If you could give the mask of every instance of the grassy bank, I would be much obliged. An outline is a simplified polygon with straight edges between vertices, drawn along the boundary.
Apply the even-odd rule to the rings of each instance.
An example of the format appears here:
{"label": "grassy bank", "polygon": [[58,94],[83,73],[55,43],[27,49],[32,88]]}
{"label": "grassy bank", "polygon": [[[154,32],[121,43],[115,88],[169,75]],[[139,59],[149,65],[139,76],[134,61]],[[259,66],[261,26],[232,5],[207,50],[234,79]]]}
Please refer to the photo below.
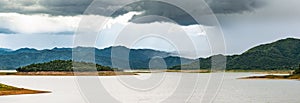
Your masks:
{"label": "grassy bank", "polygon": [[11,86],[5,85],[0,83],[0,96],[9,95],[14,95],[27,94],[31,94],[46,93],[51,93],[48,91],[44,91],[32,90],[21,88],[19,88]]}

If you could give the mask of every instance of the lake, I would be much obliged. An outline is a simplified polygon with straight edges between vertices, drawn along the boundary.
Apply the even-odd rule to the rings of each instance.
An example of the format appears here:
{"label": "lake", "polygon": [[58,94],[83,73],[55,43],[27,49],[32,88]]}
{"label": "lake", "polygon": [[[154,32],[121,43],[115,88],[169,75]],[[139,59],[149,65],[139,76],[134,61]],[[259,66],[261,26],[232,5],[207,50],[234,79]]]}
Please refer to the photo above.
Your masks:
{"label": "lake", "polygon": [[[236,79],[236,78],[254,75],[250,73],[226,73],[224,75],[213,75],[210,73],[199,74],[195,73],[154,73],[152,74],[142,74],[135,76],[116,76],[94,77],[82,77],[60,76],[0,76],[0,83],[30,89],[51,91],[53,93],[41,94],[18,95],[12,96],[1,96],[0,99],[1,103],[88,103],[102,102],[106,103],[114,101],[114,102],[133,103],[156,103],[154,102],[181,103],[185,102],[194,103],[205,102],[222,103],[300,103],[300,81],[294,80],[246,80]],[[115,100],[110,101],[111,97]],[[97,85],[101,82],[101,86]]]}

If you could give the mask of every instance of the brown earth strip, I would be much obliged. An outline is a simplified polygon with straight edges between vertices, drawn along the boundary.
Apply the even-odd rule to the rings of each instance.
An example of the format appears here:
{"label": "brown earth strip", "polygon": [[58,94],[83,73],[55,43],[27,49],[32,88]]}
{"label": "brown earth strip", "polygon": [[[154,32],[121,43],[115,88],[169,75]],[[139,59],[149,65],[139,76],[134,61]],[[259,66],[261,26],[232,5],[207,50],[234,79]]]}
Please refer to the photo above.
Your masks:
{"label": "brown earth strip", "polygon": [[106,71],[103,71],[99,72],[71,72],[15,72],[11,73],[5,72],[0,73],[0,76],[14,75],[15,76],[109,76],[126,75],[137,75],[136,73],[124,72],[120,72]]}
{"label": "brown earth strip", "polygon": [[240,79],[295,79],[298,80],[296,79],[300,80],[300,75],[287,75],[283,76],[279,75],[267,75],[265,76],[253,76],[247,77],[237,78]]}
{"label": "brown earth strip", "polygon": [[0,84],[0,96],[11,95],[16,95],[27,94],[31,94],[46,93],[52,93],[48,91],[32,90],[28,89],[20,88],[15,87],[2,84]]}

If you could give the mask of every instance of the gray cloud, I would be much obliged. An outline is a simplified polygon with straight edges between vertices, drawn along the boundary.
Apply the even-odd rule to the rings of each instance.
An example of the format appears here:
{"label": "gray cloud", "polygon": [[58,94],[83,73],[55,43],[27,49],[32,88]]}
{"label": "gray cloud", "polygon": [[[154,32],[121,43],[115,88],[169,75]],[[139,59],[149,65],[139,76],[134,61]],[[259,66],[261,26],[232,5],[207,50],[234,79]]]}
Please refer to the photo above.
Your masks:
{"label": "gray cloud", "polygon": [[[157,15],[172,19],[179,24],[184,25],[196,24],[195,20],[193,20],[191,16],[182,10],[177,7],[165,3],[150,1],[152,0],[96,0],[93,2],[93,0],[0,0],[0,12],[15,12],[25,14],[48,14],[56,16],[56,15],[71,16],[83,14],[84,12],[92,2],[95,3],[92,5],[97,5],[97,7],[93,8],[97,15],[110,16],[115,17],[127,13],[131,11],[144,11],[144,13],[140,15],[135,16],[132,20],[136,23],[147,23],[161,20],[149,19],[143,21],[139,20],[133,20],[142,16],[153,15]],[[205,0],[213,11],[215,13],[229,14],[234,13],[238,13],[251,12],[257,8],[261,7],[266,4],[261,0]],[[189,9],[197,9],[200,5],[192,2],[195,0],[185,1],[180,1],[178,2],[183,2],[188,4]],[[122,6],[127,3],[136,1],[143,1],[141,2],[136,2],[126,6]],[[110,13],[115,12],[112,14]]]}
{"label": "gray cloud", "polygon": [[93,8],[98,11],[97,12],[98,15],[109,16],[111,15],[107,15],[107,14],[112,12],[118,8],[119,8],[127,2],[132,1],[137,1],[135,0],[121,0],[123,1],[115,0],[1,0],[0,3],[0,12],[14,12],[24,14],[47,14],[55,16],[59,15],[64,16],[70,16],[79,15],[83,14],[85,10],[89,7],[92,2],[94,2],[93,6],[94,5],[97,5],[97,8]]}
{"label": "gray cloud", "polygon": [[267,0],[206,0],[211,9],[215,12],[213,13],[221,13],[225,14],[230,13],[238,13],[251,12],[258,8],[265,6],[267,2],[265,1]]}
{"label": "gray cloud", "polygon": [[78,15],[83,13],[84,11],[93,0],[1,0],[0,3],[0,12],[13,12],[25,14],[41,14],[60,15]]}
{"label": "gray cloud", "polygon": [[[75,15],[82,14],[85,10],[93,1],[93,0],[1,0],[0,3],[0,11],[3,12],[17,12],[26,14],[29,13],[29,14],[36,13],[45,13],[55,15]],[[263,7],[261,6],[265,5],[265,1],[263,0],[205,0],[211,8],[215,13],[241,13],[247,11],[252,11],[256,8]],[[100,7],[97,9],[109,10],[107,11],[102,11],[105,12],[111,12],[112,8],[118,8],[125,4],[125,3],[137,1],[142,1],[140,0],[121,0],[123,1],[115,0],[95,0],[98,3],[96,4]],[[131,5],[133,10],[151,10],[156,9],[161,10],[166,5],[155,5],[158,3],[147,3],[147,5],[143,5],[142,3],[138,3]],[[197,7],[198,4],[194,4],[190,3],[191,4],[191,8]],[[126,10],[120,10],[123,11],[127,11],[128,9],[123,8]],[[155,7],[156,8],[151,8],[151,7]],[[139,5],[136,4],[141,4]]]}
{"label": "gray cloud", "polygon": [[[175,22],[181,25],[184,25],[195,24],[196,22],[189,14],[180,8],[170,4],[162,2],[152,1],[147,1],[143,2],[136,2],[132,4],[126,6],[121,9],[122,13],[125,13],[131,11],[142,11],[144,12],[140,15],[136,15],[129,21],[136,23],[142,23],[161,22]],[[112,15],[117,15],[121,12],[116,12],[116,13]],[[146,18],[141,18],[141,17],[145,17]]]}
{"label": "gray cloud", "polygon": [[[159,18],[151,15],[156,15],[165,17],[170,19],[181,25],[185,25],[198,24],[198,23],[206,25],[210,25],[212,23],[209,20],[211,16],[206,16],[209,14],[213,14],[207,8],[206,9],[204,4],[193,3],[196,1],[190,0],[186,0],[188,1],[183,1],[188,5],[185,5],[185,8],[190,9],[189,13],[185,12],[182,8],[174,6],[173,5],[161,2],[153,1],[148,1],[136,2],[132,4],[126,6],[121,9],[120,8],[121,13],[125,13],[131,11],[144,11],[144,13],[143,14],[134,16],[131,20],[132,22],[139,23],[148,23],[160,21],[165,21],[165,19],[163,18]],[[255,10],[257,8],[259,8],[265,5],[267,3],[260,0],[206,0],[212,11],[217,14],[225,14],[240,13],[251,12]],[[200,21],[196,22],[190,14],[197,14],[199,15],[195,18],[199,18],[203,21]],[[147,16],[153,16],[142,19],[138,19],[141,17],[145,17]],[[120,14],[120,12],[118,12],[114,15]]]}

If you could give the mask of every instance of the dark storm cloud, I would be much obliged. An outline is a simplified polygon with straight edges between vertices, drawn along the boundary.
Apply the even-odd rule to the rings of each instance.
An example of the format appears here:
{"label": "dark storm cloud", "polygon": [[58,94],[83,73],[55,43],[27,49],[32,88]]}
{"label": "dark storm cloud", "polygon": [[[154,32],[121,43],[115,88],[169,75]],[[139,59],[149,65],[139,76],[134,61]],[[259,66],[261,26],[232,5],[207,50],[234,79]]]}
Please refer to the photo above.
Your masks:
{"label": "dark storm cloud", "polygon": [[[133,11],[143,11],[143,13],[142,14],[133,16],[133,18],[129,21],[136,23],[142,23],[161,22],[175,22],[181,25],[186,25],[195,24],[196,22],[190,15],[179,7],[177,7],[173,5],[167,3],[154,1],[146,1],[144,2],[138,2],[125,6],[124,9],[119,9],[122,10],[124,14],[124,12]],[[119,12],[117,12],[115,15],[119,14]],[[146,18],[141,18],[144,17]]]}
{"label": "dark storm cloud", "polygon": [[0,3],[0,12],[13,12],[25,14],[42,14],[59,15],[63,15],[63,16],[67,15],[69,16],[82,14],[84,11],[93,0],[1,0]]}
{"label": "dark storm cloud", "polygon": [[97,15],[109,16],[111,15],[106,15],[112,12],[118,8],[120,8],[127,2],[132,1],[136,1],[134,0],[1,0],[0,3],[0,12],[6,12],[4,13],[10,12],[14,12],[24,14],[47,14],[55,16],[59,15],[62,16],[67,16],[82,15],[87,8],[89,7],[92,2],[94,2],[94,5],[97,5],[97,7],[93,9],[97,10]]}
{"label": "dark storm cloud", "polygon": [[75,15],[82,14],[84,11],[92,1],[93,0],[42,0],[38,2],[38,4],[45,8],[45,12],[54,15]]}
{"label": "dark storm cloud", "polygon": [[[148,0],[94,0],[96,1],[90,0],[0,0],[0,12],[15,12],[25,14],[48,14],[56,16],[56,15],[69,16],[80,15],[84,13],[84,12],[92,2],[98,7],[92,9],[94,9],[96,15],[110,16],[115,17],[127,13],[131,11],[143,11],[143,14],[134,16],[131,21],[138,23],[148,23],[156,21],[165,21],[163,20],[157,20],[149,18],[145,20],[134,20],[134,19],[145,16],[150,15],[157,15],[172,19],[174,21],[182,25],[196,24],[195,20],[193,20],[191,16],[187,13],[175,6],[170,5],[166,3],[164,3]],[[259,0],[205,0],[213,11],[215,13],[229,14],[234,13],[238,13],[251,12],[257,8],[261,7],[266,3]],[[193,0],[185,1],[179,1],[189,4],[188,7],[190,9],[195,9],[196,12],[199,4],[193,2]],[[124,6],[125,4],[130,2],[134,2],[130,5]],[[140,2],[135,2],[133,1],[142,1]]]}
{"label": "dark storm cloud", "polygon": [[[44,13],[54,15],[75,15],[82,14],[86,9],[93,1],[94,0],[1,0],[0,3],[0,11],[3,12],[15,12],[27,14],[40,13]],[[205,0],[211,8],[215,13],[241,13],[247,11],[252,11],[256,8],[262,7],[262,6],[266,3],[261,0]],[[163,7],[167,5],[160,5],[159,6],[157,2],[149,3],[149,2],[145,4],[141,3],[137,3],[130,5],[131,7],[124,8],[116,12],[122,12],[124,13],[130,11],[128,10],[138,11],[142,11],[140,10],[146,11],[148,10],[154,14],[156,13],[154,12],[161,13],[161,9],[162,10],[170,11],[170,10],[174,11],[173,8],[165,7]],[[126,3],[137,1],[142,1],[140,0],[95,0],[98,6],[99,11],[100,10],[104,10],[101,12],[113,12],[110,10],[114,10],[121,7]],[[198,4],[189,3],[192,5],[189,7],[193,8],[197,7]],[[186,1],[189,2],[193,2],[191,1]]]}
{"label": "dark storm cloud", "polygon": [[[262,7],[266,3],[260,0],[206,0],[207,3],[210,8],[213,12],[214,13],[211,13],[209,9],[205,7],[206,6],[202,4],[192,3],[195,1],[191,0],[186,0],[188,1],[183,1],[188,4],[183,8],[186,8],[190,10],[189,14],[183,10],[179,7],[166,3],[154,1],[148,1],[136,2],[127,6],[124,7],[124,9],[121,9],[122,13],[130,11],[141,11],[145,12],[143,14],[134,16],[131,20],[133,22],[138,23],[142,23],[161,22],[166,20],[162,18],[150,17],[148,17],[144,19],[140,19],[138,18],[143,17],[155,15],[162,16],[170,19],[181,25],[185,25],[198,24],[198,23],[206,25],[210,25],[211,21],[208,20],[212,18],[206,15],[216,13],[214,14],[223,14],[242,13],[251,12],[258,8]],[[201,21],[196,22],[190,14],[197,14],[202,15],[195,18],[201,18]],[[118,11],[117,14],[119,13]]]}
{"label": "dark storm cloud", "polygon": [[223,14],[230,13],[238,13],[249,12],[253,11],[258,8],[263,7],[266,3],[266,1],[264,0],[206,0],[211,9],[215,12],[213,13],[225,13]]}

